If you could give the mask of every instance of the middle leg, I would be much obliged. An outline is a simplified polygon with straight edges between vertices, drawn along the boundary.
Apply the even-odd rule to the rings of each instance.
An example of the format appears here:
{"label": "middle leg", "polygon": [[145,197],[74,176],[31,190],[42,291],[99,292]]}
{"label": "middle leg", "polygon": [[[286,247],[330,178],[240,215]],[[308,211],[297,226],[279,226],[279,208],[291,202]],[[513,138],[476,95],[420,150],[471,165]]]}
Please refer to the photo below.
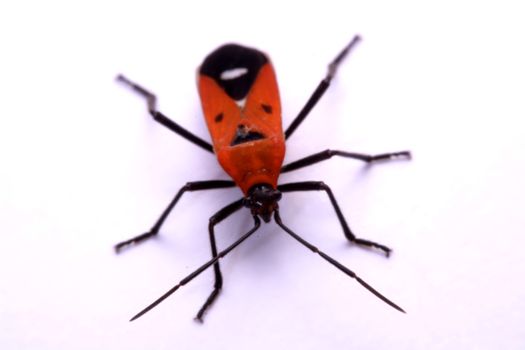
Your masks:
{"label": "middle leg", "polygon": [[369,164],[377,162],[399,159],[411,159],[411,153],[408,151],[403,151],[373,155],[334,150],[327,149],[321,152],[316,153],[285,165],[281,169],[281,173],[283,173],[299,169],[331,158],[334,156],[342,156],[342,157],[355,159],[363,161]]}

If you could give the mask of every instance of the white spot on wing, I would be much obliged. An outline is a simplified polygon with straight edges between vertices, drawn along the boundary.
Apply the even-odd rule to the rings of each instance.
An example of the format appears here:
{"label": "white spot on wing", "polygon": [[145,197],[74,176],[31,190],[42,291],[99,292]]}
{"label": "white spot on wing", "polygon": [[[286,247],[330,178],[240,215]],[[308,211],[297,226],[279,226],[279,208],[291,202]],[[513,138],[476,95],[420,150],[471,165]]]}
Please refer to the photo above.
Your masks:
{"label": "white spot on wing", "polygon": [[240,68],[235,68],[223,71],[220,76],[221,81],[222,80],[232,80],[240,77],[244,75],[248,72],[247,68],[242,67]]}
{"label": "white spot on wing", "polygon": [[241,109],[244,108],[246,102],[246,98],[239,100],[235,100],[235,102]]}

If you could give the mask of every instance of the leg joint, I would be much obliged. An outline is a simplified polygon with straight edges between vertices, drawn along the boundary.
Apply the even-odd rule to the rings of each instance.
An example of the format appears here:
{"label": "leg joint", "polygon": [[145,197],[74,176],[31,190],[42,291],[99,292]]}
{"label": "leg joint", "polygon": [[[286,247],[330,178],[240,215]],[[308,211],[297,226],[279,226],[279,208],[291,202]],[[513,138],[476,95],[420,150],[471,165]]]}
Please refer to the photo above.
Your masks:
{"label": "leg joint", "polygon": [[221,221],[218,217],[217,215],[213,215],[213,216],[209,218],[209,222],[208,227],[210,231],[214,229],[212,228]]}
{"label": "leg joint", "polygon": [[318,181],[320,182],[317,182],[318,189],[321,190],[328,191],[326,192],[331,192],[331,191],[328,185],[322,181]]}

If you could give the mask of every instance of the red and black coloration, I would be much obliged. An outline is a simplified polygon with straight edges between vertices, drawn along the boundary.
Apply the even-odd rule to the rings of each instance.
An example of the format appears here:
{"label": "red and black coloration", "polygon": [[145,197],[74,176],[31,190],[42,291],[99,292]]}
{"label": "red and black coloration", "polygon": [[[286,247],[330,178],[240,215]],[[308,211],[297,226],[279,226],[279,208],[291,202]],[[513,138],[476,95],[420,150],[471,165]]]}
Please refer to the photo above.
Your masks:
{"label": "red and black coloration", "polygon": [[[328,149],[282,166],[285,152],[285,142],[306,117],[326,91],[340,63],[361,38],[357,35],[329,65],[327,75],[319,84],[303,108],[283,134],[280,101],[278,87],[273,67],[268,57],[258,50],[234,44],[224,45],[207,56],[198,72],[198,87],[205,119],[214,145],[212,145],[177,124],[156,109],[156,96],[139,85],[120,75],[116,79],[146,98],[149,112],[156,121],[195,144],[216,155],[220,164],[233,181],[225,180],[214,180],[190,182],[181,188],[153,226],[148,232],[117,244],[115,248],[118,253],[124,248],[138,243],[157,235],[164,221],[184,192],[226,188],[237,186],[243,191],[243,197],[227,205],[209,219],[209,236],[213,258],[185,278],[163,295],[136,315],[130,320],[135,320],[156,306],[174,292],[210,267],[214,267],[215,283],[212,292],[197,314],[196,319],[202,321],[204,313],[214,301],[221,290],[223,282],[219,260],[244,241],[260,227],[261,221],[270,222],[272,217],[283,230],[300,243],[354,279],[372,293],[395,309],[405,311],[374,289],[352,271],[300,237],[283,223],[280,217],[278,203],[283,193],[299,191],[326,191],[346,237],[352,243],[382,251],[388,256],[392,249],[381,244],[357,237],[352,233],[330,188],[322,182],[314,181],[278,184],[279,174],[308,166],[335,156],[357,159],[368,163],[399,158],[410,159],[409,151],[370,155]],[[243,207],[249,208],[255,222],[253,227],[225,250],[218,252],[213,228],[220,222]]]}
{"label": "red and black coloration", "polygon": [[207,57],[200,68],[198,79],[198,87],[204,114],[213,142],[213,148],[219,162],[223,168],[240,188],[246,196],[253,187],[259,185],[268,185],[275,190],[285,151],[285,142],[282,128],[280,98],[274,70],[268,59],[262,52],[230,43],[219,48]]}

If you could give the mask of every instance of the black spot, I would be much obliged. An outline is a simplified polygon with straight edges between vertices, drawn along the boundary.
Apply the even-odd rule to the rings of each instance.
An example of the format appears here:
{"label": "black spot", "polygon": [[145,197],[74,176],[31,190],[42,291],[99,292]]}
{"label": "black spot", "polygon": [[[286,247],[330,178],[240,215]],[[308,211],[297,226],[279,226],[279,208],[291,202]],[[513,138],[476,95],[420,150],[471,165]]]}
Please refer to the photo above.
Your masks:
{"label": "black spot", "polygon": [[248,130],[245,125],[239,125],[238,127],[235,136],[231,143],[231,146],[235,146],[244,143],[258,140],[263,139],[266,137],[264,135],[258,132],[254,131],[248,131]]}
{"label": "black spot", "polygon": [[[221,88],[234,100],[241,100],[246,97],[254,82],[261,67],[269,61],[265,54],[255,49],[249,48],[234,44],[228,44],[220,47],[206,57],[200,68],[199,72],[214,79]],[[220,77],[223,72],[236,68],[247,68],[247,73],[233,79],[222,80]]]}
{"label": "black spot", "polygon": [[215,118],[216,119],[214,119],[216,123],[221,122],[223,119],[223,113],[219,113]]}
{"label": "black spot", "polygon": [[268,114],[272,114],[272,112],[273,110],[271,105],[261,104],[262,109]]}

